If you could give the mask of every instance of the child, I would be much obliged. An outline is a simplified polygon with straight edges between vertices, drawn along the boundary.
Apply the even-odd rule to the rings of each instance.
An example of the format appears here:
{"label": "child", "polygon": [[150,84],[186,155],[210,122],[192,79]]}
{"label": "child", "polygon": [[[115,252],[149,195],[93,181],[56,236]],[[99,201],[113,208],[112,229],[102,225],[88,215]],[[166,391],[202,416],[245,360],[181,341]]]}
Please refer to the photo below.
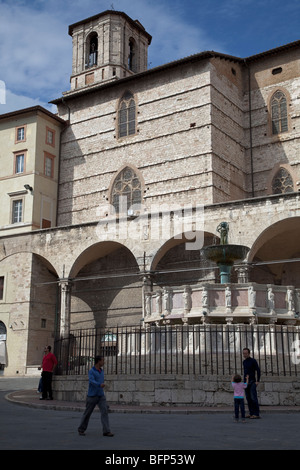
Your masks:
{"label": "child", "polygon": [[244,395],[244,391],[246,388],[248,384],[248,375],[246,378],[246,383],[243,383],[240,375],[236,375],[232,377],[232,386],[234,390],[234,400],[235,418],[235,422],[238,422],[239,416],[239,409],[241,409],[241,412],[242,422],[245,423],[245,416]]}

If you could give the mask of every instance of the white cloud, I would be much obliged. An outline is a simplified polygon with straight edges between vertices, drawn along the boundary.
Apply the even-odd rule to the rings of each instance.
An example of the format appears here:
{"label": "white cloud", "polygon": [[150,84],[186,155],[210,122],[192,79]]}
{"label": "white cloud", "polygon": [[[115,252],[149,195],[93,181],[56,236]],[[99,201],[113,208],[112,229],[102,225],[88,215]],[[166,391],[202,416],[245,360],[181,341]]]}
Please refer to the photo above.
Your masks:
{"label": "white cloud", "polygon": [[[149,50],[148,60],[152,67],[176,60],[206,50],[213,50],[243,57],[268,49],[261,44],[264,35],[266,44],[270,34],[266,34],[267,26],[261,22],[272,16],[272,25],[277,23],[272,15],[276,16],[277,9],[267,8],[270,2],[278,5],[280,0],[260,0],[260,15],[250,13],[256,0],[188,0],[113,0],[0,0],[0,58],[1,62],[0,77],[9,91],[10,101],[18,110],[24,102],[45,103],[60,96],[71,87],[69,81],[72,65],[72,41],[68,33],[69,25],[109,9],[113,9],[124,12],[133,19],[138,19],[153,38]],[[296,13],[299,9],[299,0],[288,0],[283,8],[291,10],[288,23],[289,26],[293,18],[297,19]],[[281,35],[282,28],[281,14],[276,17],[281,27],[269,29]],[[288,40],[282,39],[282,44],[296,39],[286,33]],[[271,39],[271,47],[276,46]],[[0,105],[0,114],[4,106]]]}
{"label": "white cloud", "polygon": [[20,109],[22,109],[39,105],[45,108],[54,113],[56,113],[56,106],[50,104],[46,101],[41,100],[38,98],[32,98],[21,94],[17,94],[6,88],[5,91],[5,99],[0,101],[0,114],[3,114]]}
{"label": "white cloud", "polygon": [[[149,49],[149,61],[152,67],[181,58],[214,46],[214,42],[204,32],[200,27],[193,26],[179,14],[184,7],[173,4],[168,1],[148,0],[132,0],[129,4],[128,0],[98,0],[63,0],[33,0],[29,2],[24,0],[18,0],[10,1],[0,0],[0,49],[1,65],[0,80],[4,81],[9,92],[9,102],[18,109],[25,103],[47,102],[60,96],[62,92],[69,89],[69,78],[71,74],[72,58],[72,41],[68,33],[68,25],[108,9],[123,11],[134,19],[138,19],[153,37],[152,44]],[[218,43],[214,47],[218,50]]]}
{"label": "white cloud", "polygon": [[32,10],[26,6],[0,3],[0,45],[1,71],[0,79],[5,82],[6,88],[11,91],[9,95],[13,102],[20,96],[20,104],[26,100],[35,102],[39,101],[38,97],[43,96],[42,101],[47,101],[57,96],[51,96],[62,92],[68,84],[71,66],[72,56],[71,42],[66,41],[66,29],[64,23],[45,12]]}

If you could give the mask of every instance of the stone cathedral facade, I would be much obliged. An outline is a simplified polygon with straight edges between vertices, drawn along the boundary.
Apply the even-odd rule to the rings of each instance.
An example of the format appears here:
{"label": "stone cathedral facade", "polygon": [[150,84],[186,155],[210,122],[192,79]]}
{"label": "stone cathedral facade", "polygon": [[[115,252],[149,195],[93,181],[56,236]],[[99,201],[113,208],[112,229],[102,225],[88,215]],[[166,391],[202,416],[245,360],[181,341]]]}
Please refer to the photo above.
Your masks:
{"label": "stone cathedral facade", "polygon": [[[73,47],[73,56],[70,89],[53,101],[58,110],[60,155],[53,161],[57,168],[57,193],[55,225],[17,233],[0,235],[0,280],[2,287],[0,317],[8,357],[4,373],[28,373],[39,364],[44,343],[53,343],[55,335],[67,336],[71,330],[79,329],[157,323],[272,323],[298,325],[300,306],[300,74],[300,40],[247,58],[240,58],[212,51],[203,52],[148,70],[148,51],[152,38],[139,21],[133,20],[123,12],[107,11],[69,26]],[[229,242],[250,247],[248,257],[235,268],[230,285],[220,286],[217,267],[203,259],[202,246],[218,243],[219,235],[216,229],[221,221],[229,222]]]}

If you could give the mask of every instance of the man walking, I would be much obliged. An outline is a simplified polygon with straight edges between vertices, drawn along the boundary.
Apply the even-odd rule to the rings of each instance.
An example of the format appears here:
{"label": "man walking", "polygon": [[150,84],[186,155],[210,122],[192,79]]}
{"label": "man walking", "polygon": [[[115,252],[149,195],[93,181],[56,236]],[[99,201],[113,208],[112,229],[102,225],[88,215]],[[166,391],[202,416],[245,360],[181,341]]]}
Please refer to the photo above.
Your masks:
{"label": "man walking", "polygon": [[257,386],[260,380],[260,369],[257,362],[254,358],[250,357],[250,350],[247,348],[243,348],[243,355],[244,359],[243,363],[244,371],[244,380],[245,382],[248,375],[248,385],[245,391],[247,401],[249,410],[249,418],[256,419],[260,418],[259,413],[259,407],[257,395]]}
{"label": "man walking", "polygon": [[101,356],[96,356],[95,360],[95,364],[89,372],[89,385],[88,392],[86,400],[86,409],[82,417],[81,422],[78,429],[79,435],[85,435],[85,432],[88,426],[89,420],[94,409],[97,404],[101,414],[101,420],[103,428],[103,436],[111,437],[115,436],[110,431],[108,414],[108,410],[105,397],[104,390],[104,372],[102,368],[104,364],[104,358]]}

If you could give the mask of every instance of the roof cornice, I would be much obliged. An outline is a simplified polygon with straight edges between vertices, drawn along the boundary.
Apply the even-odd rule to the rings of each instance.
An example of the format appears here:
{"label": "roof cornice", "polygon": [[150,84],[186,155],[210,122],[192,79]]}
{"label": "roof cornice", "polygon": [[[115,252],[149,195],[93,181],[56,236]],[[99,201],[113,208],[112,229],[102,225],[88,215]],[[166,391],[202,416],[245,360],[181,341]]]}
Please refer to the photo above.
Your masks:
{"label": "roof cornice", "polygon": [[148,40],[148,44],[150,45],[152,40],[152,36],[148,33],[147,32],[143,26],[138,20],[134,20],[124,13],[124,12],[112,10],[107,10],[103,12],[85,19],[81,21],[75,23],[69,26],[68,31],[68,33],[71,37],[73,33],[73,29],[82,24],[88,23],[92,21],[96,20],[104,16],[109,15],[121,16],[134,27],[139,30],[146,36]]}
{"label": "roof cornice", "polygon": [[62,124],[66,124],[66,121],[39,105],[37,105],[32,107],[16,110],[8,113],[2,114],[0,114],[0,120],[3,120],[8,119],[26,114],[38,114],[38,111],[39,112],[43,113]]}

